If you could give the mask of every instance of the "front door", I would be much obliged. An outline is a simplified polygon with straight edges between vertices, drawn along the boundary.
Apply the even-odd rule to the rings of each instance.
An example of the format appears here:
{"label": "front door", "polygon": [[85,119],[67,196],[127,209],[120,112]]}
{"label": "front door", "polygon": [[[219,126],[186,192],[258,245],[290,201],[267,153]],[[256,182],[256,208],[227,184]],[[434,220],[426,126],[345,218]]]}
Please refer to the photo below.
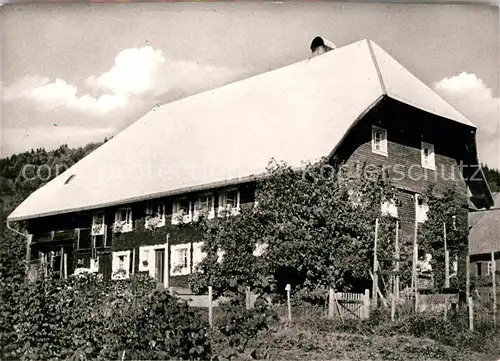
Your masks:
{"label": "front door", "polygon": [[165,258],[165,249],[156,249],[155,252],[155,278],[158,284],[159,283],[164,284],[164,280],[165,264],[164,262]]}

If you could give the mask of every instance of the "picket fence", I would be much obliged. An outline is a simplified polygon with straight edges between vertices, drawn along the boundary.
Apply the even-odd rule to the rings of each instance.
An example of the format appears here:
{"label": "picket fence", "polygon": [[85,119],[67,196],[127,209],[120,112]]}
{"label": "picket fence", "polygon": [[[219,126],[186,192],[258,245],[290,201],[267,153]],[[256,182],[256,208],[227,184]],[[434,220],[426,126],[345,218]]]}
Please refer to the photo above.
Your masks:
{"label": "picket fence", "polygon": [[[366,290],[365,293],[351,293],[335,292],[330,289],[328,296],[328,305],[324,315],[329,318],[347,319],[364,319],[369,317],[370,307],[370,301],[369,290]],[[208,314],[210,325],[212,322],[213,308],[217,308],[224,299],[212,299],[211,289],[209,286],[209,295],[203,295],[177,294],[178,297],[186,301],[190,307],[202,308],[204,309],[208,308]],[[257,297],[255,294],[247,293],[246,304],[247,308],[252,308]],[[288,315],[284,318],[293,319],[295,310],[288,301]]]}

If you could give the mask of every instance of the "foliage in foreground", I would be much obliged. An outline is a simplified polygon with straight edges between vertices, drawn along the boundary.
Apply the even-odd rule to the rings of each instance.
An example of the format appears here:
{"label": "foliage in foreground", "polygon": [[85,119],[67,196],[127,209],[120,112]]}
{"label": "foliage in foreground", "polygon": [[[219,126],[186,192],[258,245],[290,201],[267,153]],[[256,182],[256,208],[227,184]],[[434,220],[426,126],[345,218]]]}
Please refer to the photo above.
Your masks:
{"label": "foliage in foreground", "polygon": [[154,290],[156,284],[146,276],[138,275],[129,281],[105,282],[92,274],[79,277],[72,277],[67,280],[40,280],[25,286],[16,322],[17,338],[15,342],[16,349],[8,357],[24,360],[77,359],[176,359],[208,359],[211,354],[207,322],[184,302],[162,291]]}

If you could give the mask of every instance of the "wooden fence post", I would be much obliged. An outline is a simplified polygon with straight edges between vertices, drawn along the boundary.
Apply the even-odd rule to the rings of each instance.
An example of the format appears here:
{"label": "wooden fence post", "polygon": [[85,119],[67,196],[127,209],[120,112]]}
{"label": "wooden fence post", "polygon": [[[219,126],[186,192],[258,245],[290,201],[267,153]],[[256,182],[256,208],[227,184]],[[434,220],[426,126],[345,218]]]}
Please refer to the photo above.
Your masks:
{"label": "wooden fence post", "polygon": [[334,308],[334,292],[333,288],[330,288],[329,290],[328,307],[328,316],[329,318],[333,318]]}
{"label": "wooden fence post", "polygon": [[288,318],[291,322],[292,317],[291,314],[291,295],[290,297],[291,285],[289,284],[287,284],[285,290],[286,288],[287,294]]}
{"label": "wooden fence post", "polygon": [[363,301],[364,305],[364,316],[365,318],[369,318],[370,312],[370,293],[369,289],[365,289],[364,297]]}
{"label": "wooden fence post", "polygon": [[209,324],[211,328],[213,325],[213,314],[212,295],[212,286],[208,286],[208,312]]}
{"label": "wooden fence post", "polygon": [[494,254],[494,251],[491,252],[492,272],[492,287],[493,307],[493,318],[494,328],[496,328],[496,321],[497,305],[496,284],[496,266]]}
{"label": "wooden fence post", "polygon": [[469,296],[468,300],[469,318],[469,328],[472,332],[474,329],[474,317],[473,304],[473,300],[471,296]]}

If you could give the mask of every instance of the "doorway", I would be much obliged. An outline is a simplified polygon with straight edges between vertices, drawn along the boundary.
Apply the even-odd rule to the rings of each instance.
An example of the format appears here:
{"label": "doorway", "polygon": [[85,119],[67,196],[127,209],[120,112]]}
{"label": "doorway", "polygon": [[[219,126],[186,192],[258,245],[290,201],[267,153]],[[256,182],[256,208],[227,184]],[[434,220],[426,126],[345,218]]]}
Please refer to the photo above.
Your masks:
{"label": "doorway", "polygon": [[165,262],[165,249],[156,249],[155,252],[155,278],[157,282],[158,283],[163,285],[164,284]]}

